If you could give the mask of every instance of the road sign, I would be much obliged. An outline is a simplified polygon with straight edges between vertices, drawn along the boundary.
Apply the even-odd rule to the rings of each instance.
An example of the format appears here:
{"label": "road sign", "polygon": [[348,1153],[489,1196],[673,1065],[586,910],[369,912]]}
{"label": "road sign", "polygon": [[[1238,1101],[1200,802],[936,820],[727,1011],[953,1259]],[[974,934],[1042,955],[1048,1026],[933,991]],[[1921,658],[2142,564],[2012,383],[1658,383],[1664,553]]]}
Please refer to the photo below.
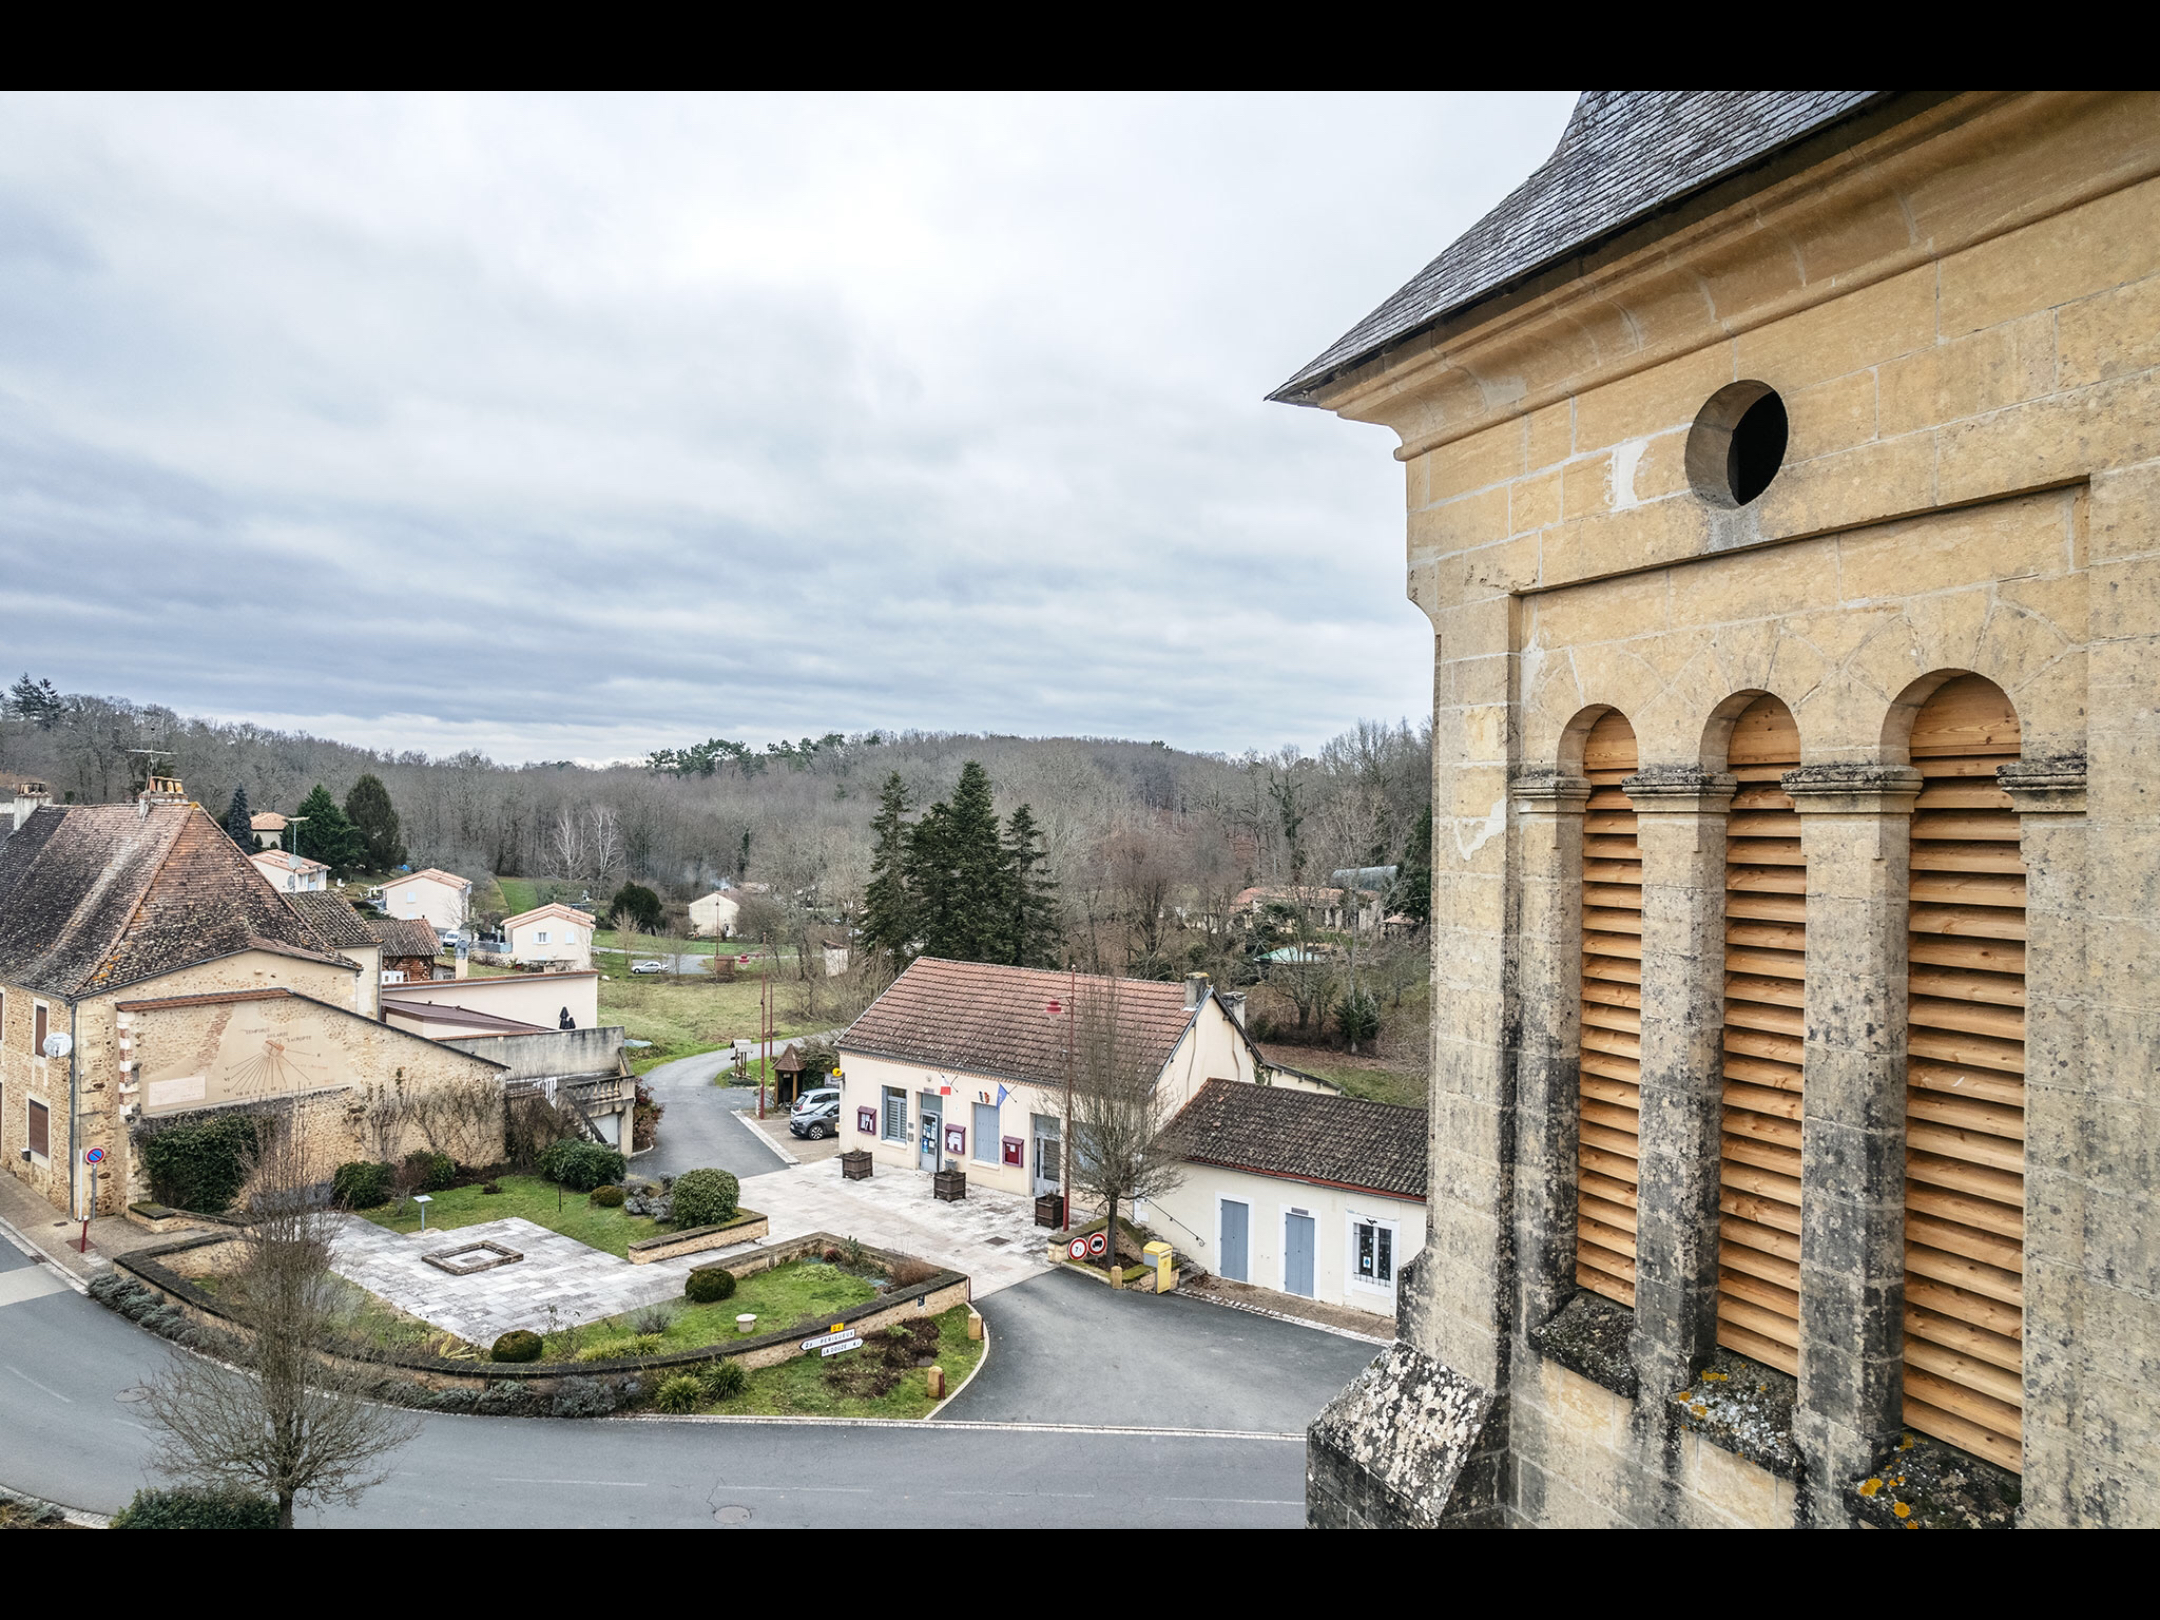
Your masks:
{"label": "road sign", "polygon": [[1068,1251],[1070,1258],[1076,1261],[1084,1260],[1088,1257],[1089,1241],[1086,1237],[1076,1237],[1069,1242]]}
{"label": "road sign", "polygon": [[842,1341],[859,1338],[858,1330],[850,1327],[836,1327],[833,1331],[801,1341],[800,1348],[806,1351],[819,1348]]}
{"label": "road sign", "polygon": [[99,1147],[92,1147],[85,1151],[84,1158],[86,1163],[94,1165],[101,1163],[105,1157],[105,1151]]}
{"label": "road sign", "polygon": [[825,1345],[820,1351],[821,1358],[828,1358],[860,1348],[863,1344],[859,1336],[851,1336],[843,1341]]}
{"label": "road sign", "polygon": [[1108,1246],[1107,1236],[1100,1231],[1089,1236],[1087,1240],[1088,1253],[1092,1256],[1099,1258],[1107,1252]]}

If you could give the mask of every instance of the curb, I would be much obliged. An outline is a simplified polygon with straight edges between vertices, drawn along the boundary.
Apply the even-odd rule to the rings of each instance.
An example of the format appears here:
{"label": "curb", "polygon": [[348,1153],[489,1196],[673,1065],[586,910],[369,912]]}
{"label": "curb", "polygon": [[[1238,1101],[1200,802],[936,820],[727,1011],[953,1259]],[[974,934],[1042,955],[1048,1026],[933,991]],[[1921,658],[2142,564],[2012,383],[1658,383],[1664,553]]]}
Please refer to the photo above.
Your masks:
{"label": "curb", "polygon": [[[87,1282],[69,1268],[41,1249],[9,1221],[0,1216],[0,1233],[34,1263],[49,1266],[79,1295],[87,1296]],[[22,1497],[24,1502],[36,1502],[36,1498]]]}
{"label": "curb", "polygon": [[[982,1371],[989,1361],[992,1350],[990,1327],[986,1316],[983,1320],[983,1352],[968,1376],[917,1423],[934,1421],[953,1401],[957,1399]],[[977,1310],[970,1301],[969,1310]]]}
{"label": "curb", "polygon": [[1242,1431],[1168,1427],[1091,1425],[1041,1422],[840,1417],[707,1414],[672,1415],[638,1413],[588,1421],[625,1424],[668,1423],[750,1426],[816,1426],[882,1428],[909,1431],[929,1430],[988,1433],[1065,1433],[1094,1435],[1306,1443],[1304,1432]]}
{"label": "curb", "polygon": [[0,1500],[37,1511],[58,1513],[69,1525],[81,1528],[105,1529],[110,1527],[110,1516],[70,1507],[0,1485]]}
{"label": "curb", "polygon": [[1189,1297],[1216,1306],[1283,1322],[1381,1347],[1392,1346],[1398,1340],[1377,1337],[1352,1330],[1238,1301],[1214,1296],[1205,1292],[1191,1291]]}

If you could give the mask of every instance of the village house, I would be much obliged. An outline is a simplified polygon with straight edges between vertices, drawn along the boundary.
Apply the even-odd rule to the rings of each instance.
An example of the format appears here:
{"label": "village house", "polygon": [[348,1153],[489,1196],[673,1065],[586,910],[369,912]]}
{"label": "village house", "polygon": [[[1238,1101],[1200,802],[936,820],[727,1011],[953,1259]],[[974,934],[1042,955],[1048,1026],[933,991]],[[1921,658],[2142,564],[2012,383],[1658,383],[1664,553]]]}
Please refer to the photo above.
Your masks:
{"label": "village house", "polygon": [[690,901],[688,909],[690,935],[701,938],[733,938],[740,907],[738,897],[725,891],[714,891]]}
{"label": "village house", "polygon": [[393,919],[426,921],[440,935],[461,929],[468,915],[472,885],[468,880],[432,867],[396,877],[381,885],[381,908]]}
{"label": "village house", "polygon": [[1401,1338],[1309,1432],[1307,1516],[1313,1525],[2152,1524],[2160,1521],[2160,1197],[2151,1144],[2160,1138],[2160,819],[2153,814],[2160,658],[2160,97],[2148,92],[1589,92],[1534,175],[1274,396],[1391,429],[1408,490],[1408,592],[1435,632],[1430,1238],[1405,1287]]}
{"label": "village house", "polygon": [[259,851],[248,858],[274,887],[285,893],[323,892],[328,886],[330,868],[323,863],[278,849],[272,848]]}
{"label": "village house", "polygon": [[379,946],[381,983],[386,986],[431,982],[435,977],[442,943],[432,926],[421,920],[366,918],[362,922]]}
{"label": "village house", "polygon": [[1187,1167],[1181,1186],[1146,1203],[1144,1218],[1203,1267],[1224,1279],[1393,1318],[1401,1270],[1424,1246],[1427,1161],[1426,1111],[1277,1085],[1243,1085],[1211,1079],[1182,1110],[1175,1124]]}
{"label": "village house", "polygon": [[272,886],[200,807],[161,790],[130,804],[39,808],[0,849],[0,1164],[70,1218],[113,1213],[149,1192],[138,1150],[142,1133],[224,1108],[290,1109],[326,1161],[400,1155],[422,1139],[407,1107],[423,1097],[454,1104],[461,1124],[446,1140],[481,1163],[500,1153],[502,1088],[497,1064],[393,1029],[361,1013],[363,968]]}
{"label": "village house", "polygon": [[334,950],[360,968],[354,984],[354,1010],[370,1018],[379,1016],[382,975],[382,945],[366,921],[341,895],[325,892],[298,892],[285,895],[288,903]]}
{"label": "village house", "polygon": [[276,812],[259,812],[251,815],[249,823],[254,842],[258,849],[274,849],[282,847],[286,841],[286,834],[289,823],[286,817]]}
{"label": "village house", "polygon": [[1232,899],[1232,910],[1245,912],[1256,919],[1263,917],[1271,904],[1289,907],[1311,918],[1314,925],[1327,930],[1348,930],[1354,917],[1356,931],[1369,933],[1382,925],[1384,893],[1357,888],[1354,900],[1345,902],[1345,887],[1306,885],[1264,885],[1245,888]]}
{"label": "village house", "polygon": [[559,903],[551,903],[503,920],[502,929],[506,953],[515,964],[560,963],[578,969],[591,968],[591,942],[596,919],[593,915]]}
{"label": "village house", "polygon": [[[1276,1082],[1277,1076],[1203,974],[1179,983],[1121,980],[919,957],[839,1039],[842,1141],[871,1151],[875,1163],[897,1170],[935,1171],[949,1158],[990,1189],[1032,1195],[1062,1191],[1068,1061],[1073,999],[1114,998],[1118,1025],[1134,1062],[1156,1075],[1165,1116],[1183,1105],[1208,1080]],[[1280,1083],[1309,1087],[1320,1083],[1290,1076]]]}
{"label": "village house", "polygon": [[426,1024],[441,1025],[452,1013],[494,1022],[490,1027],[523,1029],[591,1028],[598,1024],[598,971],[589,969],[426,981],[384,986],[382,997],[383,1017],[419,1029]]}

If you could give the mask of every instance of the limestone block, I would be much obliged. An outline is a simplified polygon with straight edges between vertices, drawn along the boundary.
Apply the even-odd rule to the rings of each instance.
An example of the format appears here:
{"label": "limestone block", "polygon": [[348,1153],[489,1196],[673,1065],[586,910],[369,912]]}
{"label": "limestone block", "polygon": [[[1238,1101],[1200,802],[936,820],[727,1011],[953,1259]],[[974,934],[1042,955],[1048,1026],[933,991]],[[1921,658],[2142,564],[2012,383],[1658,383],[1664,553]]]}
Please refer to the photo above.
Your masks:
{"label": "limestone block", "polygon": [[1533,475],[1511,482],[1507,491],[1510,502],[1509,532],[1523,534],[1550,526],[1560,520],[1561,473],[1557,470]]}
{"label": "limestone block", "polygon": [[1430,456],[1428,501],[1439,503],[1473,491],[1499,485],[1526,472],[1526,427],[1521,419],[1508,419],[1453,443]]}
{"label": "limestone block", "polygon": [[1758,379],[1785,393],[1903,356],[1936,341],[1935,267],[1922,266],[1743,334],[1735,340],[1734,374],[1739,378]]}
{"label": "limestone block", "polygon": [[2056,334],[2054,321],[2047,314],[2037,314],[1964,336],[1955,336],[1879,368],[1879,432],[1885,437],[1898,436],[2040,398],[2056,387]]}
{"label": "limestone block", "polygon": [[2077,207],[1948,256],[1941,263],[1941,328],[1948,337],[2059,306],[2147,276],[2160,258],[2160,182],[2148,181],[2107,194]]}
{"label": "limestone block", "polygon": [[1877,373],[1869,368],[1785,396],[1789,427],[1787,465],[1796,465],[1857,446],[1877,437]]}
{"label": "limestone block", "polygon": [[1580,450],[1597,450],[1671,429],[1686,430],[1712,394],[1735,379],[1733,356],[1723,344],[1692,352],[1583,393],[1576,401],[1575,438]]}

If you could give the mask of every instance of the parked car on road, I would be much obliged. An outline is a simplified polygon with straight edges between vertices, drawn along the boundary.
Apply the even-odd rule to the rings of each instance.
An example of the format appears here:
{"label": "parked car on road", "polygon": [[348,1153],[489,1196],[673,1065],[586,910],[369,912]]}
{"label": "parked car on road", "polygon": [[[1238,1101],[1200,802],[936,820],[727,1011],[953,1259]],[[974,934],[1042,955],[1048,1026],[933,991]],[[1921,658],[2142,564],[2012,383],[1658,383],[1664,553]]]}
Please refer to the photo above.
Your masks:
{"label": "parked car on road", "polygon": [[634,975],[643,975],[658,974],[665,971],[665,964],[658,960],[647,959],[635,962],[628,971]]}
{"label": "parked car on road", "polygon": [[796,1103],[790,1113],[789,1124],[791,1134],[815,1141],[837,1134],[841,1094],[837,1088],[822,1088],[804,1094]]}

